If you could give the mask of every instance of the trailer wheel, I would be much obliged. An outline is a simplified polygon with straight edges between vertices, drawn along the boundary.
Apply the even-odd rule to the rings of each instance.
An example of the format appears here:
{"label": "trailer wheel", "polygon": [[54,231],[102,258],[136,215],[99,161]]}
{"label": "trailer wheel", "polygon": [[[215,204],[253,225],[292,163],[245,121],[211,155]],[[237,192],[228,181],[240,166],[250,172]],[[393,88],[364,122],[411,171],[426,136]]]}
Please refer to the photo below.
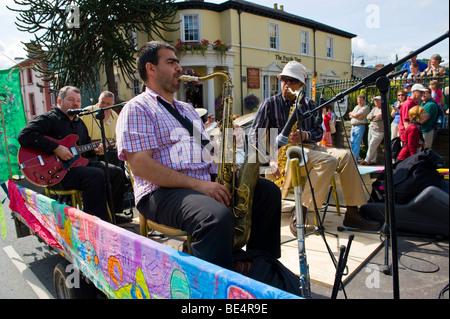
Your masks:
{"label": "trailer wheel", "polygon": [[56,295],[57,299],[88,299],[93,298],[93,290],[92,285],[87,283],[83,278],[81,278],[81,274],[75,274],[76,275],[80,276],[76,282],[76,285],[73,285],[72,279],[74,279],[69,276],[75,276],[73,272],[67,272],[67,266],[71,264],[67,261],[56,264],[53,274],[53,282]]}

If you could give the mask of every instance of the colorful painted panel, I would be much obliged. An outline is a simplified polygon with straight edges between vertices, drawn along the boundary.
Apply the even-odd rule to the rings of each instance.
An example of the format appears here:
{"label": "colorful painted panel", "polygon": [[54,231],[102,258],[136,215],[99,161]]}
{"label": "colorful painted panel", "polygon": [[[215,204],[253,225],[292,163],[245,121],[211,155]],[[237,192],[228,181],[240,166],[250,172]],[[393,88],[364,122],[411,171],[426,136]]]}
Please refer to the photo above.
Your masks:
{"label": "colorful painted panel", "polygon": [[0,70],[0,183],[5,182],[14,175],[21,175],[17,160],[17,155],[20,145],[17,140],[18,135],[22,127],[27,123],[24,110],[23,105],[19,73],[19,69],[9,69],[7,70]]}
{"label": "colorful painted panel", "polygon": [[60,245],[66,256],[101,290],[110,298],[151,298],[234,299],[257,299],[299,298],[296,296],[194,257],[178,251],[99,219],[74,208],[61,204],[51,199],[25,188],[18,188],[10,181],[10,193],[14,191],[20,193],[28,209],[54,237]]}

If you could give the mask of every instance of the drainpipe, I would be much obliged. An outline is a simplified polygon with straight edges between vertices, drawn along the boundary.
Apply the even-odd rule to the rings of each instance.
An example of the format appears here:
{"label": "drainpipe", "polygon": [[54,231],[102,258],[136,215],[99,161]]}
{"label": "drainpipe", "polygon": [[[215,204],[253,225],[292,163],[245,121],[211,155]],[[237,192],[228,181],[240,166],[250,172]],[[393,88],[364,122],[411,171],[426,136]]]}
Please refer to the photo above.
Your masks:
{"label": "drainpipe", "polygon": [[[316,64],[316,29],[313,29],[313,36],[314,44],[313,48],[314,52],[314,77],[315,79],[317,75]],[[317,84],[317,80],[316,78],[316,82]]]}
{"label": "drainpipe", "polygon": [[242,36],[241,21],[241,17],[242,9],[240,9],[238,10],[239,20],[239,33],[240,61],[240,78],[241,104],[241,114],[244,115],[244,111],[243,107],[244,103],[243,92],[243,82],[242,57]]}

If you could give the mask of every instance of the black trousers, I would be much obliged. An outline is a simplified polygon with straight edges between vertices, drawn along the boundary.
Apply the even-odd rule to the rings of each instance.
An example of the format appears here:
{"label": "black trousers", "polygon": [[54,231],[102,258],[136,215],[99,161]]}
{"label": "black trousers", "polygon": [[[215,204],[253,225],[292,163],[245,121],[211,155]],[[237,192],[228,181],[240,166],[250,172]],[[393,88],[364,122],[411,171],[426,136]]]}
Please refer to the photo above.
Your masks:
{"label": "black trousers", "polygon": [[[208,196],[190,189],[172,188],[159,188],[154,192],[142,198],[136,207],[145,217],[158,223],[181,229],[190,233],[195,239],[191,246],[191,250],[193,255],[225,268],[233,269],[232,249],[233,243],[234,216],[230,209]],[[273,183],[265,179],[259,179],[254,191],[250,238],[247,244],[247,249],[265,250],[277,258],[281,256],[280,244],[281,210],[281,193],[279,188]]]}
{"label": "black trousers", "polygon": [[115,213],[123,213],[124,186],[126,179],[125,173],[121,168],[108,163],[108,168],[110,176],[112,192],[113,203],[111,204],[107,195],[106,175],[106,166],[104,162],[98,162],[90,162],[87,166],[75,167],[71,168],[61,182],[62,186],[66,189],[77,189],[82,191],[83,211],[96,216],[106,221],[110,222],[106,204],[108,199],[109,206],[114,208]]}

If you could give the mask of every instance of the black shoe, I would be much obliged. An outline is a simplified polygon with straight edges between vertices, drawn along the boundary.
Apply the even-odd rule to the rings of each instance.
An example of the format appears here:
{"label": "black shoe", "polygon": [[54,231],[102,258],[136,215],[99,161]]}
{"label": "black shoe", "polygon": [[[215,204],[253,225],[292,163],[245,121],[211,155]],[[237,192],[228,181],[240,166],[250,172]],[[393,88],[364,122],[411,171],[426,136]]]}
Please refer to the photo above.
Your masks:
{"label": "black shoe", "polygon": [[364,230],[373,230],[375,231],[380,229],[381,225],[379,222],[373,221],[364,216],[362,216],[359,212],[358,208],[355,206],[348,206],[347,209],[343,223],[343,225],[347,227],[358,228]]}
{"label": "black shoe", "polygon": [[123,224],[132,222],[132,218],[130,217],[126,217],[118,215],[115,215],[115,220],[116,224]]}

